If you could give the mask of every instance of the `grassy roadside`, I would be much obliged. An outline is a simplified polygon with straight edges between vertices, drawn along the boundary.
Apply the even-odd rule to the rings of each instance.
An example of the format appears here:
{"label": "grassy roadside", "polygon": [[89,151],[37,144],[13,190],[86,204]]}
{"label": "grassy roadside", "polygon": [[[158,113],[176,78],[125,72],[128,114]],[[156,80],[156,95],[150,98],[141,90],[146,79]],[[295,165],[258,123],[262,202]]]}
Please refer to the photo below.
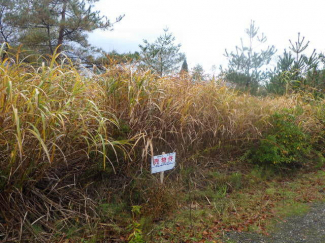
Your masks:
{"label": "grassy roadside", "polygon": [[[220,182],[220,178],[226,178],[223,174],[214,175],[216,180],[221,185],[214,188],[209,185],[204,189],[197,187],[192,189],[191,196],[183,195],[184,199],[182,206],[173,214],[165,220],[156,225],[148,234],[148,240],[151,242],[222,242],[222,238],[227,231],[248,231],[269,234],[273,230],[275,223],[280,221],[285,217],[304,213],[308,211],[308,203],[316,201],[325,201],[325,196],[324,192],[325,186],[325,171],[321,170],[314,172],[304,173],[302,172],[294,176],[285,178],[282,176],[272,176],[272,178],[265,178],[260,170],[255,169],[250,173],[246,175],[233,174],[227,177],[230,180],[224,180],[224,186]],[[230,185],[227,189],[225,185]]]}

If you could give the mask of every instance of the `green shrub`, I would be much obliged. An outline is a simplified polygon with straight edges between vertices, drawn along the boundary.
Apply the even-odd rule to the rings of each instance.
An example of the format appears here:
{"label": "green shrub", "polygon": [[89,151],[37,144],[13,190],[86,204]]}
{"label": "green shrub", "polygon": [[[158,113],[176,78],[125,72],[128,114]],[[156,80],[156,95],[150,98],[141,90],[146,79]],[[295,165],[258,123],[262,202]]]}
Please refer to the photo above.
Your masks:
{"label": "green shrub", "polygon": [[136,206],[132,206],[132,211],[131,209],[132,215],[132,223],[126,228],[131,232],[128,238],[129,242],[130,243],[143,243],[145,242],[143,238],[143,233],[141,228],[141,224],[139,223],[137,219],[141,214],[141,206],[135,205]]}
{"label": "green shrub", "polygon": [[295,123],[295,116],[291,114],[287,113],[276,113],[270,117],[270,121],[273,126],[273,128],[267,133],[264,136],[260,141],[258,148],[249,152],[249,156],[251,161],[256,164],[270,166],[268,165],[274,166],[278,168],[293,168],[299,166],[301,166],[304,162],[305,155],[309,154],[311,148],[308,137]]}

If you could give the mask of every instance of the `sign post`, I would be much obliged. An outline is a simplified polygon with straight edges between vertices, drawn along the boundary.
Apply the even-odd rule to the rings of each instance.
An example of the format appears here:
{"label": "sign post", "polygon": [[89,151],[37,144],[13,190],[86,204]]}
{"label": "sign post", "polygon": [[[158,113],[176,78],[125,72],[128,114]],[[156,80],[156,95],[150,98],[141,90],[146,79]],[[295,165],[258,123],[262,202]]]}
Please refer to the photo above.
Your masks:
{"label": "sign post", "polygon": [[160,183],[163,184],[164,176],[164,171],[160,172]]}
{"label": "sign post", "polygon": [[153,156],[152,160],[151,161],[151,174],[160,172],[160,180],[161,184],[163,184],[164,176],[164,171],[169,170],[174,168],[176,163],[176,153],[169,153],[167,154],[163,152],[161,155]]}
{"label": "sign post", "polygon": [[[160,183],[163,184],[164,176],[164,171],[161,171],[160,174]],[[165,152],[163,152],[162,155],[165,155]]]}

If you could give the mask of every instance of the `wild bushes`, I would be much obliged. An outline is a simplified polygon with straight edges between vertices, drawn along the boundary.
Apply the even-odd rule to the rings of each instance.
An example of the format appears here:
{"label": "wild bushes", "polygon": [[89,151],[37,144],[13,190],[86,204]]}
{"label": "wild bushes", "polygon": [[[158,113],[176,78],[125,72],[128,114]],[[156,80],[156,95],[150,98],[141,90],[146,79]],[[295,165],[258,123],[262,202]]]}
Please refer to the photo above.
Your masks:
{"label": "wild bushes", "polygon": [[[318,159],[323,160],[324,152],[323,148],[325,124],[319,117],[323,117],[324,102],[320,100],[312,105],[305,103],[304,108],[299,105],[292,109],[284,109],[275,113],[269,117],[269,121],[272,127],[263,133],[263,135],[258,144],[252,149],[247,151],[246,155],[249,161],[262,166],[271,166],[278,169],[291,169],[303,166],[312,160]],[[318,156],[312,156],[316,154]]]}
{"label": "wild bushes", "polygon": [[251,151],[251,158],[252,162],[257,164],[264,165],[272,165],[276,167],[294,167],[298,165],[301,165],[307,161],[305,156],[310,154],[311,146],[308,137],[295,123],[295,116],[291,114],[285,113],[276,113],[270,117],[270,121],[273,126],[269,132],[265,133],[263,137],[260,141],[259,147],[255,150]]}
{"label": "wild bushes", "polygon": [[[275,98],[259,98],[244,94],[239,94],[217,82],[192,83],[186,76],[159,78],[149,72],[134,71],[128,67],[109,67],[103,74],[84,77],[66,58],[59,64],[53,59],[45,60],[43,65],[30,65],[20,62],[18,57],[6,59],[0,64],[0,148],[0,191],[0,219],[5,220],[7,226],[0,225],[0,235],[5,241],[18,240],[29,235],[37,235],[38,240],[51,239],[56,231],[59,235],[76,225],[88,225],[90,229],[98,220],[95,202],[106,197],[100,193],[100,186],[89,189],[93,183],[108,185],[106,192],[114,188],[126,188],[135,177],[149,170],[151,154],[177,151],[179,168],[187,168],[192,162],[188,158],[208,148],[218,148],[220,153],[226,145],[231,148],[227,152],[235,151],[242,153],[263,136],[274,136],[282,147],[276,151],[281,162],[285,162],[283,151],[287,151],[290,156],[296,156],[293,150],[308,143],[302,133],[309,133],[310,138],[321,144],[324,139],[318,137],[324,127],[323,116],[324,101],[307,102],[301,95]],[[295,124],[299,122],[299,129],[292,125],[289,116],[278,117],[274,114],[284,109],[292,109],[298,105],[303,109]],[[43,234],[35,234],[35,227],[41,230]],[[148,190],[145,194],[156,200]],[[287,139],[284,135],[292,135],[294,139]],[[287,147],[284,142],[294,143]],[[274,134],[270,133],[273,124]],[[95,183],[100,180],[108,183]],[[280,122],[276,127],[274,122]],[[150,210],[155,211],[150,205]]]}

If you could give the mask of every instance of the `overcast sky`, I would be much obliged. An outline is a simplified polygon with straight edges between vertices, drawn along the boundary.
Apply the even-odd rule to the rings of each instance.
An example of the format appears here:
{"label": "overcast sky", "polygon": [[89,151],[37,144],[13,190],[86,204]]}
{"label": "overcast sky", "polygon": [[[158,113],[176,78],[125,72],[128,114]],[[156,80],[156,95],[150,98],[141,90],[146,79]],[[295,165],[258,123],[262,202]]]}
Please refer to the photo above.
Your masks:
{"label": "overcast sky", "polygon": [[89,39],[92,44],[102,48],[107,51],[115,50],[121,53],[139,51],[138,45],[143,43],[143,38],[153,43],[157,37],[162,34],[165,27],[169,28],[176,38],[176,43],[182,43],[181,51],[186,54],[190,69],[197,64],[201,64],[207,72],[211,72],[212,65],[226,65],[226,60],[223,55],[226,47],[230,52],[236,45],[240,45],[240,38],[246,35],[244,30],[249,27],[250,20],[254,20],[256,24],[268,38],[267,45],[274,45],[278,50],[277,54],[282,54],[284,48],[288,49],[289,39],[296,40],[298,31],[310,41],[309,53],[315,48],[320,52],[325,52],[325,0],[216,0],[102,0],[96,4],[96,8],[113,21],[117,16],[125,14],[123,20],[115,25],[113,31],[95,31],[89,35]]}

